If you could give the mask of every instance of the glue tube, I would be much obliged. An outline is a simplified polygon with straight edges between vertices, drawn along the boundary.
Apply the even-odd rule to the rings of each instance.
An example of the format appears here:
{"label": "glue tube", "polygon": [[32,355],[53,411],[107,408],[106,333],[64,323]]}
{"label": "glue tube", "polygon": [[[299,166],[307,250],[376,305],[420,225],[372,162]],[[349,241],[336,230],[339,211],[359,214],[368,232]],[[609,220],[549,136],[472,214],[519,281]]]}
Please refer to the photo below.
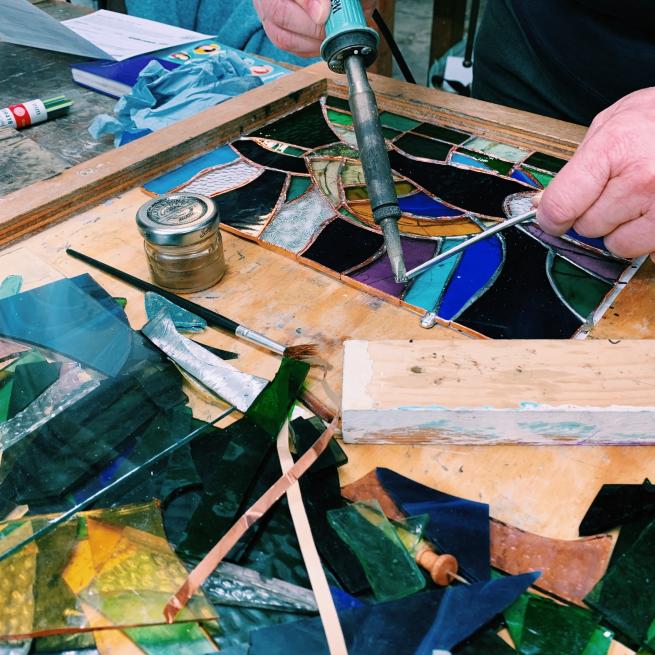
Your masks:
{"label": "glue tube", "polygon": [[22,129],[61,115],[67,113],[73,101],[67,100],[64,96],[60,96],[43,101],[38,99],[12,105],[6,108],[0,109],[0,127],[5,126],[13,127],[16,129]]}

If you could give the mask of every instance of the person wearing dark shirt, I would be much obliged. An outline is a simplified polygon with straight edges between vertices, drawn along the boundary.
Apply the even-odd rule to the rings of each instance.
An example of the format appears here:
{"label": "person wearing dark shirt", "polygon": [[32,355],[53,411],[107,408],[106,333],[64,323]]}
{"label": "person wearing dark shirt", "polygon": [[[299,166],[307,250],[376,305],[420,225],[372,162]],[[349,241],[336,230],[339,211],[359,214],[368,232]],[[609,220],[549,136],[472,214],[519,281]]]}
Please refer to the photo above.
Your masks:
{"label": "person wearing dark shirt", "polygon": [[[635,257],[655,252],[655,1],[649,0],[488,0],[476,43],[473,94],[477,98],[591,126],[575,154],[544,192],[539,203],[537,218],[542,227],[551,234],[562,234],[572,226],[584,237],[605,237],[606,246],[618,256]],[[305,57],[318,55],[331,0],[253,0],[268,37],[277,46]],[[367,0],[364,7],[370,11],[376,2]]]}

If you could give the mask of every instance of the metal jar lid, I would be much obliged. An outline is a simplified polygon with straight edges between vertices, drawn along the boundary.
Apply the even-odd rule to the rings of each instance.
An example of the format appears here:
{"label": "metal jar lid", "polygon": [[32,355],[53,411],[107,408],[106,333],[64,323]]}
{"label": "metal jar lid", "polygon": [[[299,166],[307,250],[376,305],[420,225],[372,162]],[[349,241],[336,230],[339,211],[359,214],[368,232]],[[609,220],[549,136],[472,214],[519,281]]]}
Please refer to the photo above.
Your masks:
{"label": "metal jar lid", "polygon": [[214,202],[209,198],[198,194],[181,192],[161,195],[144,204],[137,212],[136,220],[138,228],[145,239],[152,244],[168,246],[178,246],[191,245],[202,240],[218,228],[219,219]]}

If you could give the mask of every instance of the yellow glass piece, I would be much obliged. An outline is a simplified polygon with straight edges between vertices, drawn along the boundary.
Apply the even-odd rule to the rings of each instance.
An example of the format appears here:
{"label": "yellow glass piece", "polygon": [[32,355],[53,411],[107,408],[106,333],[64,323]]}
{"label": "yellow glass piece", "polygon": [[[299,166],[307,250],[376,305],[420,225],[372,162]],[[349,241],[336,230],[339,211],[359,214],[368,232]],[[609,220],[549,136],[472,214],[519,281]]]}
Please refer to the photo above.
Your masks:
{"label": "yellow glass piece", "polygon": [[100,571],[108,560],[111,558],[115,548],[122,537],[122,529],[119,527],[105,524],[88,517],[87,522],[88,539],[93,557],[93,563],[96,570]]}
{"label": "yellow glass piece", "polygon": [[[367,189],[364,185],[359,187],[351,187],[345,189],[346,199],[349,200],[366,200],[369,198]],[[417,191],[416,187],[410,183],[405,181],[395,182],[396,196],[401,197],[413,194]]]}
{"label": "yellow glass piece", "polygon": [[339,180],[341,172],[342,162],[338,160],[323,159],[318,158],[309,160],[310,168],[313,176],[322,193],[328,198],[334,207],[338,207],[341,203],[339,192]]}
{"label": "yellow glass piece", "polygon": [[63,572],[62,577],[73,593],[78,594],[90,584],[96,574],[92,553],[90,541],[86,539],[77,544],[74,549],[72,556]]}
{"label": "yellow glass piece", "polygon": [[[403,214],[398,222],[399,230],[401,234],[427,238],[433,238],[445,236],[462,236],[479,233],[483,230],[474,222],[467,218],[443,219],[422,219]],[[349,208],[358,219],[368,226],[377,228],[374,220],[371,206],[369,202],[350,203]]]}

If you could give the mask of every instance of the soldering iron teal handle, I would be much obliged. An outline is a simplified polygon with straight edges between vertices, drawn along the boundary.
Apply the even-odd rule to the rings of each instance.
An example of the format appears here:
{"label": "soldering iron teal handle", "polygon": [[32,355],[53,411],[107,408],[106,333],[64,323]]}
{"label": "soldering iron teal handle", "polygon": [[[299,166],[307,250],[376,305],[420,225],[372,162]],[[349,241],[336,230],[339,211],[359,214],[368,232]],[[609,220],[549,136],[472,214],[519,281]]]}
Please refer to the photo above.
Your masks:
{"label": "soldering iron teal handle", "polygon": [[331,10],[326,25],[326,34],[328,38],[351,30],[368,29],[362,6],[360,0],[331,0]]}

